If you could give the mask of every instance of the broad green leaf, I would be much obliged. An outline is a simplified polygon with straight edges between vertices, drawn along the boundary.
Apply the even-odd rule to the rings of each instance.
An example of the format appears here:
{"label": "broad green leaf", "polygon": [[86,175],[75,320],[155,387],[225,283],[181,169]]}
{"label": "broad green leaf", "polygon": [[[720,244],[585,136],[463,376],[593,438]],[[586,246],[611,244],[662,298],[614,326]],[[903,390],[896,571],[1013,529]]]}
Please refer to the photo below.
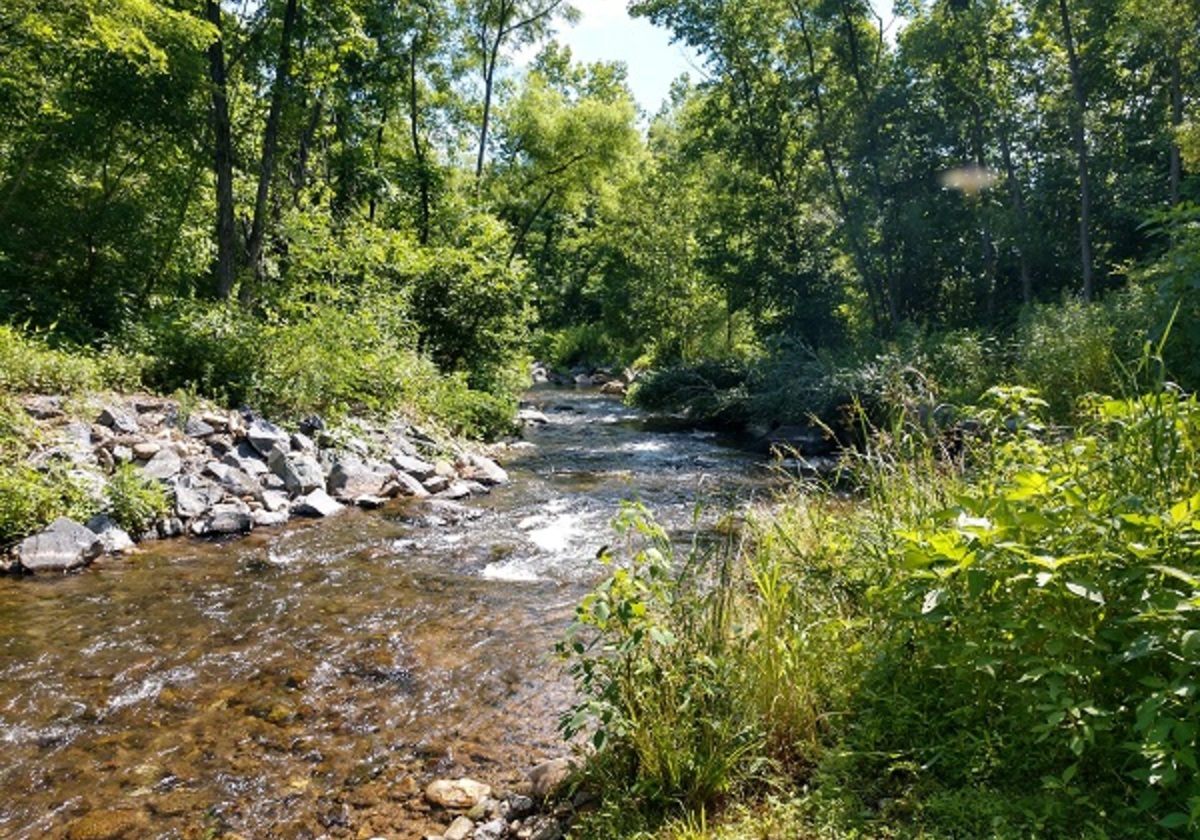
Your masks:
{"label": "broad green leaf", "polygon": [[1176,829],[1189,825],[1191,820],[1189,815],[1179,812],[1174,812],[1161,819],[1158,824],[1163,827],[1169,829]]}
{"label": "broad green leaf", "polygon": [[1088,584],[1084,584],[1075,582],[1067,582],[1066,589],[1080,598],[1084,598],[1097,604],[1103,605],[1105,601],[1103,594],[1097,589]]}

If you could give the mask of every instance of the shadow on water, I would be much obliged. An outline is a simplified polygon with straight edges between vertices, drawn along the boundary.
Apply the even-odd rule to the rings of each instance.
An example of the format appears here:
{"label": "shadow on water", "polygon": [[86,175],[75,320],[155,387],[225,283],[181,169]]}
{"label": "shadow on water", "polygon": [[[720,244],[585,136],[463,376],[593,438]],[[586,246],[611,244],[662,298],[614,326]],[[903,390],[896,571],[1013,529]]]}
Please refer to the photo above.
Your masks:
{"label": "shadow on water", "polygon": [[532,429],[505,462],[515,482],[465,506],[447,502],[401,503],[372,514],[356,512],[225,543],[176,542],[60,578],[0,579],[0,786],[0,837],[131,836],[198,838],[236,832],[248,837],[416,836],[436,829],[418,794],[432,776],[470,775],[503,787],[519,780],[523,768],[562,751],[554,726],[571,693],[550,653],[579,599],[600,573],[594,554],[609,539],[609,524],[623,500],[640,499],[671,530],[685,536],[694,527],[697,500],[720,504],[763,488],[767,475],[751,458],[702,433],[645,431],[637,412],[595,393],[545,390],[529,396],[550,422]]}

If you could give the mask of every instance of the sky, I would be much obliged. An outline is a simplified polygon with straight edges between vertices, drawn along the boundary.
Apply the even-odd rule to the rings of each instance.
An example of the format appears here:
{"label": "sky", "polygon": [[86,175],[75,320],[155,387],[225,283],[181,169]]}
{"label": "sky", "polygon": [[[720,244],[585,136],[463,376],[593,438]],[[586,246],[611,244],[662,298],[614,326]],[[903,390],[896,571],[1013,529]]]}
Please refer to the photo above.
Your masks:
{"label": "sky", "polygon": [[681,45],[671,43],[668,31],[656,27],[643,19],[629,19],[625,0],[573,0],[572,4],[581,12],[581,20],[573,26],[562,25],[556,39],[569,46],[576,61],[587,63],[598,61],[622,61],[627,65],[629,84],[641,108],[649,114],[655,114],[668,94],[671,83],[681,74],[688,73],[694,80],[702,77],[695,55]]}

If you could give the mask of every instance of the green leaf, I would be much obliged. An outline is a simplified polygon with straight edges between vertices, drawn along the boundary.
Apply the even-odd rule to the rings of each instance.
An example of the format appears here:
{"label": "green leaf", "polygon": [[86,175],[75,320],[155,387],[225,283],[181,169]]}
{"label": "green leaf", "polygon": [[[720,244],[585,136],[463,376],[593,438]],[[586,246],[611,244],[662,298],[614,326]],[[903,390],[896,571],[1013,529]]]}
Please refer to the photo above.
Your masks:
{"label": "green leaf", "polygon": [[1103,594],[1098,590],[1088,584],[1073,582],[1068,582],[1065,586],[1068,591],[1077,596],[1101,605],[1105,604],[1105,600]]}
{"label": "green leaf", "polygon": [[1163,827],[1169,829],[1176,829],[1189,825],[1190,821],[1190,816],[1180,812],[1174,812],[1159,820],[1158,824]]}

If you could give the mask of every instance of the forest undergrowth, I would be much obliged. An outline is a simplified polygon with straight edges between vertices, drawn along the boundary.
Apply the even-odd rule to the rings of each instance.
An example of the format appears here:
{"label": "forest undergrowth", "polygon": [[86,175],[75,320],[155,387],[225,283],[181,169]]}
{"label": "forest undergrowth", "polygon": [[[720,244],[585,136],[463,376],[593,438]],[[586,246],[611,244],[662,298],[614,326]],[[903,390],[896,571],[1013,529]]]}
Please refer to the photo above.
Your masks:
{"label": "forest undergrowth", "polygon": [[678,556],[648,511],[631,506],[616,524],[622,539],[605,557],[612,574],[583,601],[560,650],[583,698],[561,721],[566,735],[591,738],[579,784],[599,799],[572,836],[584,838],[901,837],[1187,837],[1200,830],[1200,779],[1197,772],[1200,665],[1200,403],[1152,373],[1147,361],[1128,397],[1085,399],[1070,433],[1044,422],[1047,403],[1029,388],[991,388],[971,413],[972,424],[952,439],[902,415],[872,431],[829,480],[796,480],[778,507],[740,522],[736,539]]}

